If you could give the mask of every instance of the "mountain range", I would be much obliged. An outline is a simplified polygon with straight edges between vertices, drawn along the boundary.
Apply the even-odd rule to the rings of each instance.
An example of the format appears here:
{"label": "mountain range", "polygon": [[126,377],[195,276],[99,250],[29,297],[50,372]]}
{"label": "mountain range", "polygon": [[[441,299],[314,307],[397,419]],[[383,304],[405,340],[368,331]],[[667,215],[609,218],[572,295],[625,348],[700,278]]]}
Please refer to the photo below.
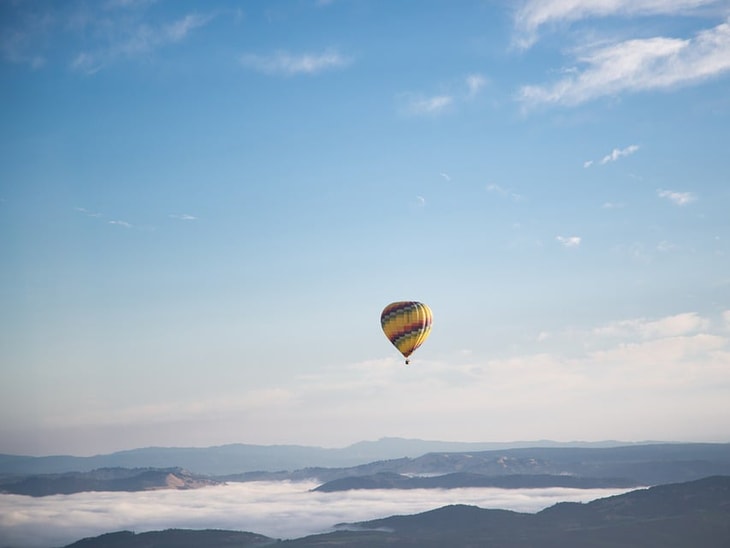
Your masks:
{"label": "mountain range", "polygon": [[216,477],[228,481],[275,480],[294,480],[315,479],[324,483],[347,478],[359,478],[381,474],[397,474],[403,476],[436,476],[455,473],[468,473],[491,477],[510,476],[573,476],[581,478],[611,478],[622,481],[629,485],[652,485],[693,480],[712,475],[730,475],[730,444],[687,443],[683,444],[656,444],[609,447],[544,447],[514,448],[484,451],[450,452],[432,452],[416,457],[381,460],[346,468],[309,467],[292,471],[266,472],[249,472]]}
{"label": "mountain range", "polygon": [[[143,468],[148,467],[163,468],[175,466],[200,474],[215,475],[235,474],[250,471],[269,471],[294,470],[309,467],[348,467],[380,460],[419,456],[432,452],[462,452],[496,450],[532,447],[569,447],[596,448],[634,445],[630,443],[616,441],[563,443],[550,441],[492,442],[451,442],[396,438],[382,438],[376,441],[362,441],[343,448],[328,448],[294,445],[268,445],[234,444],[210,447],[148,447],[92,456],[57,455],[53,456],[32,456],[0,454],[0,474],[41,474],[90,471],[101,468]],[[645,442],[640,445],[650,444],[654,442]]]}
{"label": "mountain range", "polygon": [[[431,452],[420,456],[380,460],[349,467],[307,467],[276,471],[248,471],[234,474],[210,475],[189,471],[174,460],[162,468],[147,467],[139,468],[107,467],[89,471],[71,471],[41,474],[11,472],[19,468],[17,460],[5,467],[0,459],[0,492],[38,496],[86,491],[132,491],[169,488],[190,489],[227,482],[316,480],[321,483],[318,489],[322,491],[339,491],[355,489],[398,489],[476,487],[528,488],[543,487],[571,487],[578,488],[646,486],[693,480],[714,475],[730,475],[730,444],[688,444],[656,444],[609,447],[539,447],[460,452]],[[171,459],[187,454],[169,449]],[[247,460],[243,458],[238,467],[245,469]],[[211,455],[216,456],[219,448],[210,448]],[[141,449],[136,455],[145,454]]]}

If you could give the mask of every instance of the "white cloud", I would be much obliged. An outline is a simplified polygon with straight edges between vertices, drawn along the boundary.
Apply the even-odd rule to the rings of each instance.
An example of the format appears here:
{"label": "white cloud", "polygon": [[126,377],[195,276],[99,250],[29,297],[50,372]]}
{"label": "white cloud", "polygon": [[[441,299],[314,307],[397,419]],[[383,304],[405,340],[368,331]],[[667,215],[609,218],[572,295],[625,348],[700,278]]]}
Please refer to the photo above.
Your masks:
{"label": "white cloud", "polygon": [[451,181],[451,176],[446,173],[442,172],[439,174],[447,181]]}
{"label": "white cloud", "polygon": [[515,26],[518,33],[516,43],[522,48],[530,47],[537,39],[538,30],[545,25],[574,22],[582,19],[617,15],[628,16],[664,14],[669,15],[686,13],[694,9],[715,4],[721,4],[723,0],[526,0],[516,12],[515,17]]}
{"label": "white cloud", "polygon": [[658,243],[656,247],[657,251],[666,253],[667,252],[673,251],[677,249],[677,246],[669,241],[663,240]]}
{"label": "white cloud", "polygon": [[346,67],[351,63],[350,59],[333,50],[320,53],[309,53],[293,54],[283,51],[268,55],[244,54],[241,58],[241,63],[247,67],[268,74],[295,75],[300,74],[315,74],[328,70]]}
{"label": "white cloud", "polygon": [[577,236],[563,237],[565,236],[557,236],[556,239],[560,244],[567,248],[574,248],[580,246],[581,242],[581,237]]}
{"label": "white cloud", "polygon": [[629,40],[607,46],[589,49],[579,56],[578,62],[582,65],[582,69],[552,84],[523,86],[519,91],[518,98],[526,106],[549,104],[573,106],[601,97],[630,92],[664,89],[695,83],[730,72],[730,23],[727,21],[711,29],[700,32],[694,38],[686,39],[659,37]]}
{"label": "white cloud", "polygon": [[637,336],[643,339],[675,337],[693,334],[710,327],[710,321],[692,312],[669,316],[655,320],[650,320],[643,318],[624,320],[612,323],[595,329],[593,333],[599,336],[618,337],[632,337]]}
{"label": "white cloud", "polygon": [[425,206],[426,202],[426,201],[424,197],[419,195],[419,196],[416,197],[416,204],[419,206]]}
{"label": "white cloud", "polygon": [[133,225],[125,221],[119,220],[111,220],[107,223],[114,225],[121,226],[125,228],[132,228]]}
{"label": "white cloud", "polygon": [[468,97],[472,98],[479,94],[480,92],[487,83],[487,79],[483,75],[477,74],[471,74],[466,77],[466,82],[468,90]]}
{"label": "white cloud", "polygon": [[97,217],[102,217],[102,214],[97,212],[93,212],[82,207],[76,207],[75,210],[87,216],[92,217],[99,218]]}
{"label": "white cloud", "polygon": [[188,14],[182,18],[166,25],[162,29],[162,33],[158,41],[161,43],[171,43],[178,42],[184,39],[189,35],[191,31],[205,25],[211,18],[208,16],[202,16],[198,14]]}
{"label": "white cloud", "polygon": [[623,149],[614,148],[611,153],[603,157],[600,163],[603,165],[604,164],[615,161],[622,157],[630,155],[638,151],[639,147],[638,145],[631,145]]}
{"label": "white cloud", "polygon": [[134,9],[138,8],[143,7],[156,2],[158,0],[108,0],[105,5],[108,9]]}
{"label": "white cloud", "polygon": [[[198,389],[188,394],[157,395],[146,406],[144,400],[120,412],[113,409],[114,404],[103,400],[91,406],[85,402],[74,411],[65,407],[51,423],[35,426],[34,437],[67,440],[68,434],[98,440],[106,436],[118,444],[119,434],[134,431],[137,438],[122,437],[136,446],[183,440],[192,445],[215,445],[243,439],[261,443],[341,443],[344,436],[358,436],[347,443],[386,436],[471,441],[529,439],[660,439],[712,441],[726,436],[725,418],[730,394],[729,313],[712,320],[697,313],[683,313],[663,317],[620,320],[594,329],[567,330],[554,326],[537,327],[530,343],[540,343],[541,353],[514,352],[502,357],[475,347],[469,355],[461,354],[462,344],[441,360],[430,360],[428,350],[407,367],[383,337],[384,358],[348,364],[338,364],[279,379],[266,386],[246,386],[245,374],[212,391]],[[622,404],[612,414],[605,414],[605,404],[619,397]],[[463,418],[479,415],[485,419],[476,423]],[[449,336],[447,320],[442,325],[442,335]],[[575,415],[576,407],[582,409],[579,420]],[[231,430],[240,438],[231,440]]]}
{"label": "white cloud", "polygon": [[605,209],[619,209],[624,207],[624,204],[619,202],[604,202],[601,207]]}
{"label": "white cloud", "polygon": [[105,64],[101,59],[93,54],[86,52],[82,52],[77,55],[71,63],[71,69],[88,75],[92,75],[98,72],[104,68]]}
{"label": "white cloud", "polygon": [[180,42],[187,38],[193,30],[204,26],[212,20],[214,16],[195,14],[188,14],[178,19],[158,26],[154,26],[136,21],[131,23],[125,18],[113,19],[114,23],[110,29],[108,20],[92,23],[99,27],[99,35],[106,37],[106,43],[86,51],[81,51],[76,55],[71,63],[71,69],[90,75],[99,71],[120,58],[130,58],[149,53],[155,49]]}
{"label": "white cloud", "polygon": [[221,529],[250,531],[276,538],[294,538],[327,531],[339,523],[364,521],[394,515],[413,514],[452,504],[466,504],[525,512],[535,512],[562,501],[584,502],[621,493],[628,489],[573,489],[561,488],[514,490],[490,488],[455,489],[361,490],[329,493],[311,492],[318,484],[313,481],[298,482],[236,482],[194,490],[163,490],[131,493],[113,492],[92,492],[36,498],[12,495],[0,495],[0,542],[6,545],[40,548],[65,545],[82,538],[120,530],[147,531],[179,528],[196,529]]}
{"label": "white cloud", "polygon": [[436,115],[445,111],[453,102],[453,97],[446,95],[439,95],[428,97],[420,97],[407,94],[407,100],[403,112],[410,115]]}
{"label": "white cloud", "polygon": [[672,202],[677,205],[682,206],[686,205],[696,200],[696,196],[690,192],[680,192],[668,190],[664,190],[658,189],[657,193],[659,197],[664,198]]}
{"label": "white cloud", "polygon": [[499,185],[497,184],[491,183],[486,186],[486,190],[491,193],[497,194],[501,196],[507,197],[515,201],[518,201],[522,199],[522,195],[521,195]]}
{"label": "white cloud", "polygon": [[588,160],[584,162],[583,166],[584,168],[588,168],[593,165],[593,160]]}
{"label": "white cloud", "polygon": [[175,219],[187,221],[190,221],[197,220],[197,217],[194,216],[186,213],[182,214],[170,214],[169,217]]}
{"label": "white cloud", "polygon": [[12,63],[29,65],[33,69],[41,69],[47,62],[46,57],[42,54],[33,52],[33,46],[31,45],[33,38],[31,34],[17,30],[4,33],[0,37],[0,54],[4,60]]}

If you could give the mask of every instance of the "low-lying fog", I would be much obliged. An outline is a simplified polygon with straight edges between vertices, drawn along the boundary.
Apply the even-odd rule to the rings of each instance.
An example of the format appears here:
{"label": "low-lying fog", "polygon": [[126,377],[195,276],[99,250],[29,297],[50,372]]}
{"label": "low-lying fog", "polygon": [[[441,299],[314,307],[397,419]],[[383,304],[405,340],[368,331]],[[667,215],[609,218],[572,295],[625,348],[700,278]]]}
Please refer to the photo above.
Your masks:
{"label": "low-lying fog", "polygon": [[330,493],[310,492],[319,484],[314,482],[248,482],[223,485],[187,491],[167,490],[140,492],[91,492],[35,498],[16,495],[0,495],[0,545],[16,548],[46,548],[62,546],[82,538],[120,530],[144,531],[177,528],[201,529],[212,528],[249,531],[277,538],[294,538],[325,531],[338,523],[360,521],[400,514],[412,514],[451,504],[468,504],[486,508],[499,508],[525,512],[535,512],[561,501],[588,501],[628,491],[616,489],[598,489],[586,490],[561,488],[527,489],[468,488],[444,490],[360,490]]}

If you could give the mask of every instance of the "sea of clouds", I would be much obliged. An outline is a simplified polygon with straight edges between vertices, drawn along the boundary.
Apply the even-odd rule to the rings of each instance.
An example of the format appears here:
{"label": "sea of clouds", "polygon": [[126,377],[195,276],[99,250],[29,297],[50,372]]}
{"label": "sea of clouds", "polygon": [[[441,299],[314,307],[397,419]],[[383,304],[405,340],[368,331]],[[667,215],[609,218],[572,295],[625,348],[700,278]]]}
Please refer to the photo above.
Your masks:
{"label": "sea of clouds", "polygon": [[166,490],[139,492],[91,492],[35,498],[17,495],[0,495],[0,546],[18,548],[49,548],[63,546],[79,539],[119,530],[131,530],[137,532],[175,528],[199,529],[210,528],[249,531],[277,538],[295,538],[329,530],[338,523],[362,521],[399,514],[413,514],[451,504],[468,504],[486,508],[499,508],[525,512],[535,512],[561,501],[584,502],[624,492],[616,489],[522,489],[472,488],[441,490],[359,490],[329,493],[311,492],[319,483],[311,482],[247,482],[222,485],[186,491]]}

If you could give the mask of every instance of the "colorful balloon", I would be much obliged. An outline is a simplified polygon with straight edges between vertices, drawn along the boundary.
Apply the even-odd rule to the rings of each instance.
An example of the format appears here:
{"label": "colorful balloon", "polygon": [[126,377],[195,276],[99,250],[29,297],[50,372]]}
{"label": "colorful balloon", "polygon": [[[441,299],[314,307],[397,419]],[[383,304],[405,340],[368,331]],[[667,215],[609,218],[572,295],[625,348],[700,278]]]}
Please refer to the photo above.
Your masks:
{"label": "colorful balloon", "polygon": [[399,301],[387,305],[381,314],[381,326],[386,336],[390,341],[401,353],[406,358],[405,363],[409,364],[409,357],[426,339],[430,334],[432,322],[432,311],[427,305],[414,301]]}

